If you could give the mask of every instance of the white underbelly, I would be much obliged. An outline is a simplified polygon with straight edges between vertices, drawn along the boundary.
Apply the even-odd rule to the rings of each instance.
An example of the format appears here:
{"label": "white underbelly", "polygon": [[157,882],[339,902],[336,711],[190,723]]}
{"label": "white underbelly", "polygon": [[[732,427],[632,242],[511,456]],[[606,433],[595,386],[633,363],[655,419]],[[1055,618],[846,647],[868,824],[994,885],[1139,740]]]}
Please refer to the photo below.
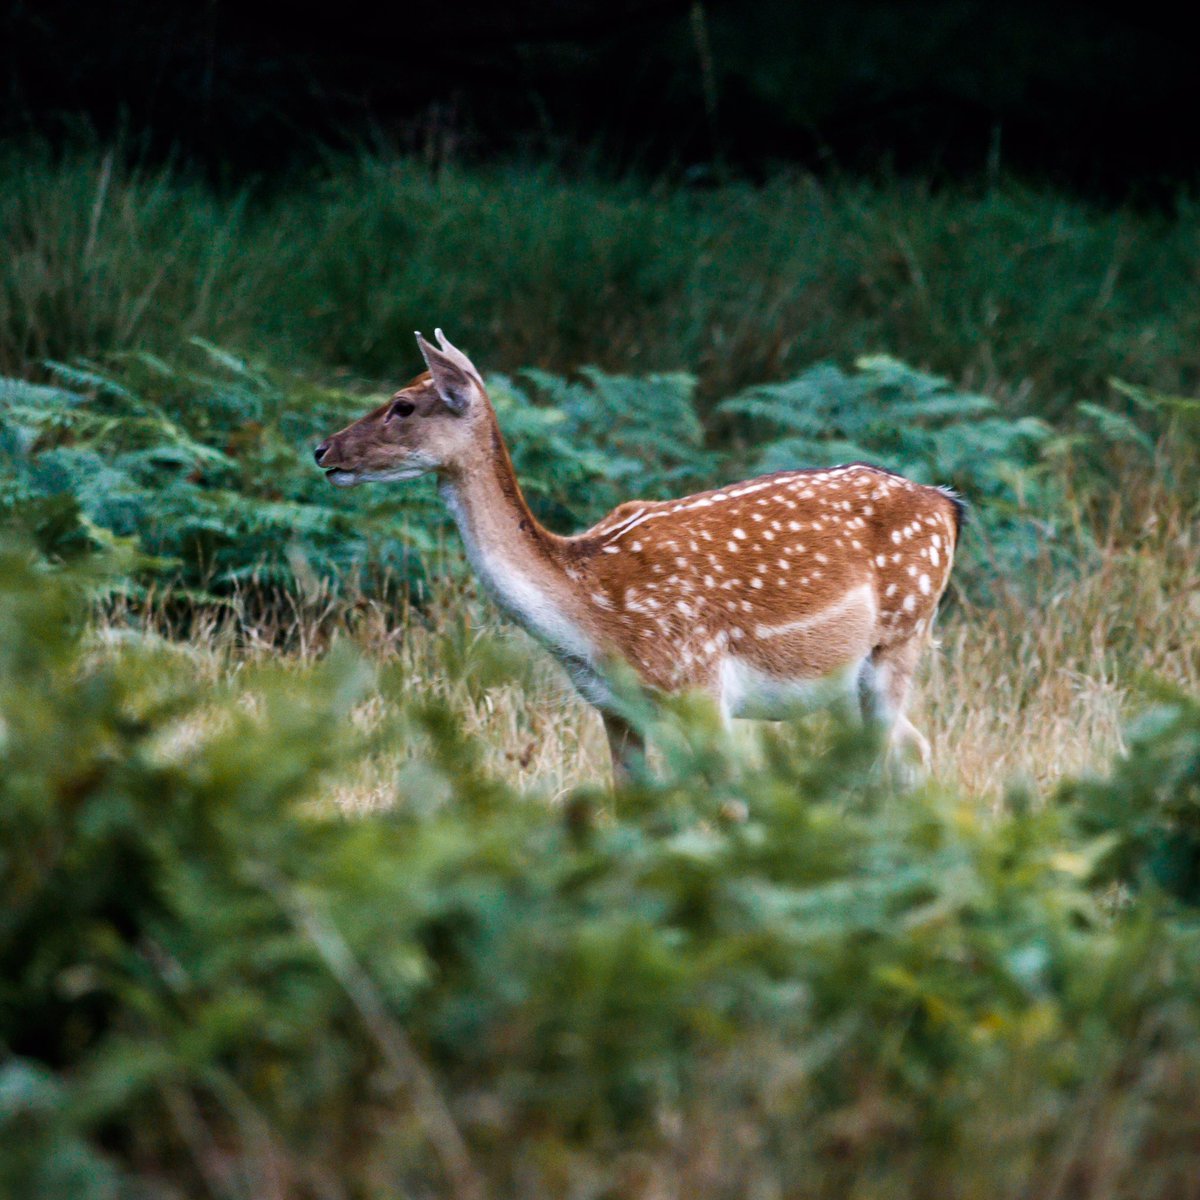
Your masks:
{"label": "white underbelly", "polygon": [[853,700],[856,694],[858,678],[863,665],[861,660],[853,662],[828,675],[811,678],[785,678],[768,673],[746,661],[733,656],[726,656],[721,662],[719,674],[719,702],[722,710],[728,717],[764,720],[783,720],[795,717],[816,708]]}

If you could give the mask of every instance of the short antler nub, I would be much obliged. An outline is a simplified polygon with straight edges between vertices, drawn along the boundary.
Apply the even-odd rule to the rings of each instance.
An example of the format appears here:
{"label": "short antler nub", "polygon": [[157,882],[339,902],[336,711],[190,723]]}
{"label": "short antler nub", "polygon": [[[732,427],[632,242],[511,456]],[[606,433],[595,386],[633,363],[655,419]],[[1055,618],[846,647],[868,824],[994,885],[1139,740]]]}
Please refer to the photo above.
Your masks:
{"label": "short antler nub", "polygon": [[434,331],[441,348],[430,344],[419,331],[415,331],[416,340],[440,396],[449,409],[456,414],[462,414],[470,406],[474,391],[483,391],[483,384],[478,372],[467,356],[453,346],[439,328]]}

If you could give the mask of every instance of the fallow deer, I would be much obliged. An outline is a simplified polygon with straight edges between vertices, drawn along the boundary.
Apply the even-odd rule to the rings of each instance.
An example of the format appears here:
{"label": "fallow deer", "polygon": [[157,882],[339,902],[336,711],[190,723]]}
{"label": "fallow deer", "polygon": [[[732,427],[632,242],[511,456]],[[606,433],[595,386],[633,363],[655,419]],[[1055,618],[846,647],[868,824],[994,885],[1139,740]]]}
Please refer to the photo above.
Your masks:
{"label": "fallow deer", "polygon": [[671,501],[627,501],[589,530],[567,538],[548,531],[533,516],[523,496],[482,378],[470,360],[438,331],[438,347],[415,335],[428,369],[379,407],[316,447],[315,460],[335,486],[407,480],[432,473],[462,536],[471,566],[503,610],[558,658],[582,696],[601,711],[618,779],[642,748],[640,737],[624,717],[612,681],[611,663],[624,662],[652,693],[696,689],[710,694],[724,717],[782,719],[830,679],[857,691],[867,717],[885,725],[893,751],[914,750],[927,765],[928,743],[903,714],[911,682],[950,573],[964,508],[954,494],[863,463],[772,474]]}

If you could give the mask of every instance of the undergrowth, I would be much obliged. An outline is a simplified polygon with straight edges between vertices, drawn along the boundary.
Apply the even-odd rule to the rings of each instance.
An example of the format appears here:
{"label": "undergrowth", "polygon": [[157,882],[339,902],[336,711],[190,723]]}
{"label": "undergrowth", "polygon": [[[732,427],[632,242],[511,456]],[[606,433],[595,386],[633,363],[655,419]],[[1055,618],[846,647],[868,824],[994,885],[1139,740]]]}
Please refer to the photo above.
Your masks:
{"label": "undergrowth", "polygon": [[[88,597],[105,584],[95,566],[53,570],[12,544],[0,565],[0,704],[6,768],[0,777],[0,1175],[6,1194],[45,1198],[204,1195],[235,1197],[790,1195],[1177,1197],[1194,1195],[1200,1103],[1200,992],[1195,917],[1200,707],[1170,692],[1134,731],[1125,762],[1042,797],[1018,793],[992,817],[949,791],[887,792],[860,735],[826,724],[764,737],[751,757],[720,747],[703,712],[677,711],[656,772],[618,796],[578,785],[556,805],[500,782],[447,707],[412,698],[404,672],[342,650],[314,666],[265,663],[206,686],[185,650],[146,636],[97,647],[86,622]],[[366,756],[398,738],[412,756],[388,809],[346,821],[320,799]],[[351,715],[375,693],[387,697],[387,718],[365,727]]]}
{"label": "undergrowth", "polygon": [[[147,555],[138,578],[165,577],[198,597],[225,597],[243,586],[291,589],[299,578],[381,589],[393,583],[419,589],[448,524],[429,484],[335,492],[310,462],[310,447],[379,401],[247,363],[200,341],[184,365],[143,353],[115,358],[107,366],[51,364],[52,383],[0,380],[0,512],[33,532],[45,552],[63,557],[124,539]],[[696,408],[692,376],[615,376],[590,367],[572,381],[537,370],[491,378],[490,389],[523,486],[537,514],[563,533],[585,528],[625,499],[675,496],[760,472],[867,459],[922,481],[955,487],[973,507],[975,536],[966,542],[955,577],[987,592],[1046,554],[1063,561],[1088,549],[1077,528],[1064,542],[1067,507],[1059,469],[1065,453],[1119,448],[1154,460],[1156,438],[1178,418],[1176,398],[1140,391],[1141,425],[1115,410],[1092,403],[1086,413],[1100,431],[1074,433],[1072,446],[1037,418],[1005,416],[994,401],[885,357],[860,359],[853,372],[818,365],[783,383],[753,387],[722,402],[713,414],[722,431],[707,430]]]}
{"label": "undergrowth", "polygon": [[[1200,794],[1200,523],[1193,223],[1090,209],[1005,185],[981,195],[781,179],[766,187],[676,193],[530,172],[427,172],[408,163],[346,162],[288,194],[222,195],[167,171],[147,176],[105,156],[9,155],[0,212],[0,813],[0,1195],[47,1200],[542,1198],[1197,1198],[1200,1175]],[[651,771],[611,794],[598,723],[521,635],[498,635],[427,484],[334,491],[311,464],[311,446],[405,380],[413,329],[442,322],[483,366],[533,508],[556,531],[579,529],[630,497],[662,498],[762,471],[863,458],[963,492],[973,511],[913,719],[931,735],[937,772],[926,786],[897,792],[877,770],[878,748],[824,714],[790,728],[726,733],[686,697],[658,718]]]}
{"label": "undergrowth", "polygon": [[1007,407],[1055,419],[1079,397],[1099,394],[1113,375],[1167,391],[1190,391],[1197,378],[1198,313],[1192,300],[1200,262],[1194,212],[1184,203],[1173,218],[1106,210],[1007,183],[982,193],[901,183],[879,186],[784,176],[758,189],[737,184],[696,192],[562,176],[532,167],[472,171],[449,166],[437,175],[412,161],[346,160],[286,191],[216,192],[173,170],[130,170],[119,148],[63,157],[8,148],[0,161],[0,373],[25,375],[42,362],[146,349],[169,355],[190,334],[328,378],[338,373],[393,382],[415,329],[440,324],[487,369],[510,372],[532,365],[563,375],[583,364],[640,375],[688,369],[699,379],[702,406],[763,381],[786,379],[815,361],[840,363],[884,350],[1003,398]]}

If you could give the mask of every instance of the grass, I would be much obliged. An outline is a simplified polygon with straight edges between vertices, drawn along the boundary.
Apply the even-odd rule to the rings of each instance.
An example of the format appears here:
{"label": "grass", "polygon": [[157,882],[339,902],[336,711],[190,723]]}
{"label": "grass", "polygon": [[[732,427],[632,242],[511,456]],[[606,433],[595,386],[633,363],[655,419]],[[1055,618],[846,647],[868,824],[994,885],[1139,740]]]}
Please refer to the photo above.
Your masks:
{"label": "grass", "polygon": [[[389,1198],[397,1194],[715,1200],[733,1195],[1180,1199],[1194,1195],[1198,1033],[1194,913],[1104,866],[1123,828],[1154,832],[1147,794],[1186,805],[1191,785],[1168,770],[1195,768],[1199,710],[1178,707],[1187,722],[1120,786],[1101,784],[1100,805],[1054,792],[1055,804],[1004,805],[941,787],[911,794],[880,790],[857,741],[833,739],[824,765],[776,741],[771,765],[668,752],[664,780],[606,799],[586,749],[567,798],[522,747],[536,711],[551,750],[579,729],[579,710],[561,713],[542,667],[526,665],[520,688],[485,701],[498,652],[470,594],[445,595],[425,622],[309,596],[290,622],[271,630],[192,609],[191,640],[181,640],[169,599],[138,615],[112,608],[78,660],[65,574],[27,566],[6,551],[0,594],[9,765],[0,784],[4,883],[0,1176],[15,1195]],[[1113,639],[1167,578],[1130,583],[1145,560],[1114,544],[1104,578],[1119,593],[1099,634]],[[1022,664],[1028,708],[1002,735],[1043,750],[1041,668]],[[378,664],[372,672],[322,647],[341,628]],[[1097,615],[1095,588],[1062,602],[1067,618]],[[1118,828],[1101,837],[1085,821],[1116,805]],[[293,642],[282,660],[261,638]],[[723,815],[744,796],[744,821]]]}
{"label": "grass", "polygon": [[[245,931],[225,897],[211,927],[192,918],[172,955],[156,948],[167,933],[155,918],[145,974],[163,970],[168,1001],[137,1000],[137,1035],[85,1063],[79,1121],[110,1095],[107,1123],[122,1139],[88,1141],[158,1194],[160,1178],[216,1196],[390,1196],[408,1186],[443,1195],[719,1200],[735,1195],[1186,1199],[1196,1196],[1194,915],[1129,887],[1089,881],[1107,838],[1077,831],[1060,785],[1107,769],[1156,682],[1200,693],[1200,654],[1193,635],[1200,592],[1200,526],[1192,498],[1163,487],[1168,461],[1126,479],[1122,500],[1100,518],[1067,481],[1081,542],[1073,571],[1045,561],[986,609],[955,593],[920,684],[914,715],[934,743],[935,787],[913,796],[824,795],[819,766],[801,780],[753,774],[780,752],[746,727],[739,738],[760,768],[719,765],[704,751],[680,777],[677,747],[659,758],[667,783],[613,799],[596,788],[608,773],[600,725],[539,648],[503,625],[468,578],[439,585],[421,610],[313,581],[285,607],[244,594],[217,608],[169,592],[103,605],[87,636],[91,669],[169,660],[190,695],[185,714],[128,761],[179,795],[146,832],[157,862],[203,818],[195,793],[225,778],[232,809],[213,791],[216,823],[235,848],[229,878],[269,878],[290,915],[287,935],[263,929],[265,898],[252,889]],[[129,803],[106,777],[114,733],[104,734],[96,767],[75,767],[53,793],[82,808],[80,841],[108,830],[101,803]],[[352,642],[377,682],[340,701],[334,643]],[[796,809],[796,818],[744,843],[722,813],[747,787],[752,824]],[[119,705],[121,730],[156,712],[154,675]],[[314,759],[300,807],[287,789],[290,755]],[[307,1032],[320,972],[335,994],[317,1034]],[[647,1127],[621,1123],[643,1086],[656,1096]],[[348,1039],[371,1082],[343,1093]],[[206,871],[215,847],[203,839],[183,855],[189,871]],[[1135,826],[1146,818],[1131,789],[1109,799]],[[294,1020],[303,1046],[333,1044],[313,1060],[281,1038]],[[263,954],[282,998],[257,1000]],[[546,866],[572,856],[559,889],[544,890]],[[1150,792],[1166,786],[1170,757],[1151,765]],[[413,718],[449,731],[439,752]],[[143,1100],[138,1080],[166,1079]],[[276,808],[256,795],[277,788]]]}
{"label": "grass", "polygon": [[706,400],[828,360],[884,351],[1053,418],[1078,398],[1101,395],[1112,375],[1170,391],[1187,391],[1197,378],[1200,317],[1192,300],[1200,271],[1200,243],[1191,206],[1182,202],[1175,218],[1101,209],[1011,184],[980,192],[783,177],[759,189],[736,184],[694,192],[560,175],[545,169],[446,170],[436,175],[411,161],[339,161],[289,189],[214,190],[172,170],[133,170],[113,151],[68,155],[7,151],[0,211],[0,373],[27,374],[46,358],[62,360],[134,347],[172,353],[188,334],[320,374],[394,382],[411,368],[410,331],[441,323],[491,371],[537,366],[567,373],[587,363],[633,375],[683,367],[698,374]]}
{"label": "grass", "polygon": [[[1193,634],[1200,611],[1200,524],[1183,497],[1152,485],[1128,492],[1128,510],[1109,514],[1078,568],[1068,573],[1043,561],[1023,583],[984,608],[954,591],[914,697],[912,718],[932,741],[937,782],[987,808],[1002,806],[1007,788],[1024,783],[1044,795],[1062,778],[1082,773],[1122,751],[1122,728],[1144,703],[1152,679],[1200,692],[1200,651]],[[110,640],[122,628],[144,628],[183,643],[210,682],[233,679],[246,663],[283,658],[299,669],[324,656],[333,640],[349,639],[371,660],[396,666],[409,698],[446,704],[464,732],[483,746],[485,769],[518,789],[557,797],[608,774],[608,754],[598,719],[545,653],[523,634],[502,622],[471,580],[440,586],[422,610],[361,595],[337,596],[327,581],[293,602],[286,616],[271,608],[252,618],[250,604],[195,611],[184,603],[185,626],[169,592],[146,605],[110,609],[101,626]],[[338,785],[335,802],[347,811],[375,810],[393,803],[404,752],[390,752],[362,766],[360,779]],[[358,717],[369,725],[386,717],[382,699],[367,702]]]}
{"label": "grass", "polygon": [[[131,349],[175,355],[188,334],[288,365],[291,383],[241,363],[193,369],[142,359],[57,376],[73,391],[10,387],[9,462],[29,474],[29,502],[53,555],[79,553],[59,484],[122,535],[190,531],[149,548],[206,562],[214,529],[226,574],[173,583],[148,571],[88,610],[81,658],[74,633],[93,558],[56,572],[1,544],[0,883],[0,1190],[26,1195],[242,1197],[508,1196],[715,1200],[732,1196],[1195,1198],[1198,1029],[1194,911],[1157,892],[1166,854],[1199,865],[1193,702],[1144,749],[1128,724],[1164,686],[1200,695],[1200,545],[1194,400],[1200,243],[1185,205],[1175,220],[1100,210],[1008,185],[980,194],[792,179],[688,193],[532,171],[428,172],[408,162],[339,163],[293,190],[222,193],[172,172],[137,173],[99,152],[62,159],[13,153],[0,206],[0,374],[39,375],[42,361]],[[828,753],[743,726],[744,755],[721,756],[701,719],[688,754],[664,737],[652,779],[613,799],[601,726],[542,650],[500,621],[431,520],[424,493],[333,494],[311,470],[305,446],[354,407],[359,383],[402,375],[412,329],[441,322],[490,369],[602,367],[632,375],[681,366],[699,373],[703,404],[826,359],[887,350],[1051,421],[1021,454],[990,450],[971,404],[942,439],[980,509],[911,713],[933,744],[933,787],[885,794],[854,744],[817,722],[804,727]],[[542,380],[543,404],[496,385],[524,478],[558,527],[623,489],[675,487],[677,465],[739,473],[778,443],[740,444],[769,423],[706,411],[706,452],[681,438],[669,381],[593,379],[587,386]],[[890,435],[899,393],[842,381],[832,409]],[[1114,374],[1181,394],[1078,418]],[[431,584],[417,603],[406,594],[397,543],[414,552]],[[794,386],[786,403],[819,426],[802,444],[821,454],[828,424]],[[372,576],[341,555],[370,517]],[[264,553],[287,539],[300,566],[264,574]],[[1200,873],[1175,875],[1172,896],[1195,902]]]}

